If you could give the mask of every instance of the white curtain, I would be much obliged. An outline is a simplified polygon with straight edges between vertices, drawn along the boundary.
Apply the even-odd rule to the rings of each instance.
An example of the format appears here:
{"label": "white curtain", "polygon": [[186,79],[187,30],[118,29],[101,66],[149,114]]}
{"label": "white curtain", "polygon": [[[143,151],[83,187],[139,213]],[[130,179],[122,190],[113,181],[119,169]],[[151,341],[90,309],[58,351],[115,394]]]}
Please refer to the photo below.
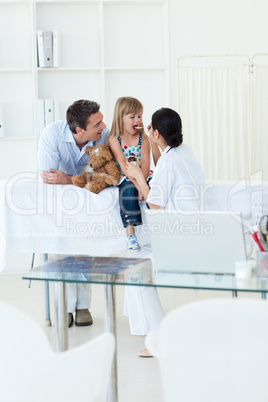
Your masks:
{"label": "white curtain", "polygon": [[214,65],[206,66],[178,66],[178,111],[181,116],[183,125],[184,143],[191,147],[204,168],[207,179],[220,180],[236,180],[246,177],[250,172],[250,141],[249,118],[250,95],[249,64],[231,65],[224,66]]}
{"label": "white curtain", "polygon": [[[253,81],[252,120],[252,168],[253,172],[262,171],[262,176],[264,180],[268,180],[268,105],[268,65],[254,65],[253,76]],[[267,64],[268,62],[268,56],[267,58]]]}

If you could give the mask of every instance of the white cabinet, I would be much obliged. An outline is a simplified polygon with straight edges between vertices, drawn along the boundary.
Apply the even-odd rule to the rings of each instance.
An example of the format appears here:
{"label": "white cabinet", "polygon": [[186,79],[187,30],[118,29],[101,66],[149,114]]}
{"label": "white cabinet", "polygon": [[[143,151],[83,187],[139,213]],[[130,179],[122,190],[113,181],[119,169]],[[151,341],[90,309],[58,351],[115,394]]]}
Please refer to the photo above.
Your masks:
{"label": "white cabinet", "polygon": [[2,136],[0,139],[0,158],[1,164],[0,179],[7,178],[19,171],[32,170],[36,167],[36,163],[34,137],[35,117],[35,81],[33,64],[34,60],[33,47],[33,21],[32,6],[30,2],[11,2],[0,2],[0,92]]}
{"label": "white cabinet", "polygon": [[[38,99],[53,99],[57,101],[60,119],[64,119],[67,107],[76,100],[81,99],[95,100],[100,103],[105,122],[109,128],[112,121],[113,109],[116,99],[121,96],[135,96],[144,104],[144,125],[149,124],[153,111],[162,106],[169,106],[169,63],[167,25],[167,0],[143,0],[135,1],[125,0],[121,1],[105,0],[92,1],[60,0],[0,1],[0,102],[3,118],[3,137],[0,137],[0,158],[1,168],[0,179],[8,178],[13,174],[25,171],[36,171],[37,165],[36,154],[39,131]],[[36,34],[38,30],[43,31],[57,31],[59,38],[59,68],[38,68],[37,61]]]}
{"label": "white cabinet", "polygon": [[104,56],[105,108],[108,124],[111,122],[114,103],[119,96],[135,96],[144,104],[144,124],[149,125],[152,113],[157,109],[169,105],[169,96],[166,90],[169,86],[168,81],[168,45],[166,41],[165,23],[166,13],[166,2],[159,1],[121,2],[105,1],[103,5],[103,16],[104,36],[103,40]]}
{"label": "white cabinet", "polygon": [[38,99],[56,99],[59,103],[59,118],[64,120],[66,111],[70,104],[79,99],[91,99],[101,103],[101,81],[100,77],[101,55],[99,17],[99,6],[98,2],[85,1],[58,2],[60,1],[47,2],[41,1],[36,3],[36,29],[44,31],[57,31],[59,39],[59,68],[37,68],[38,83]]}

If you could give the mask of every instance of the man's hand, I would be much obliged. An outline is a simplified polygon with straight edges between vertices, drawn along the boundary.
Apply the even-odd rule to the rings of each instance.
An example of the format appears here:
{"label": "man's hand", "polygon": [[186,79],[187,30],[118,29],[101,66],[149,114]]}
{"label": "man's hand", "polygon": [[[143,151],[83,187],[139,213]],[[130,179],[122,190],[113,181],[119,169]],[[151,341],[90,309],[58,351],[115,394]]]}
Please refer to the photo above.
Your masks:
{"label": "man's hand", "polygon": [[54,169],[50,169],[50,171],[51,173],[43,171],[40,174],[44,182],[48,184],[72,184],[71,178],[73,177],[69,175],[68,175],[63,172],[59,170]]}

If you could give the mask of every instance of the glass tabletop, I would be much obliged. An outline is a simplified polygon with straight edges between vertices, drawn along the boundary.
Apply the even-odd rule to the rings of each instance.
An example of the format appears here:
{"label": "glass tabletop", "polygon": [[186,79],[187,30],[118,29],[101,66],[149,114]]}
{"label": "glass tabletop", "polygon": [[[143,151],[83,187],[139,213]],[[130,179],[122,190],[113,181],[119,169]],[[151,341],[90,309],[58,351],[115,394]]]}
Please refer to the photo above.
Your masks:
{"label": "glass tabletop", "polygon": [[229,274],[205,273],[185,272],[181,271],[175,272],[154,272],[150,259],[136,258],[107,257],[70,256],[56,261],[50,260],[46,261],[40,266],[30,271],[23,275],[23,279],[33,280],[54,281],[82,283],[147,286],[173,288],[220,290],[240,291],[251,292],[268,292],[268,282],[265,280],[260,280],[253,274],[251,278],[243,280],[241,279],[236,279],[235,275]]}

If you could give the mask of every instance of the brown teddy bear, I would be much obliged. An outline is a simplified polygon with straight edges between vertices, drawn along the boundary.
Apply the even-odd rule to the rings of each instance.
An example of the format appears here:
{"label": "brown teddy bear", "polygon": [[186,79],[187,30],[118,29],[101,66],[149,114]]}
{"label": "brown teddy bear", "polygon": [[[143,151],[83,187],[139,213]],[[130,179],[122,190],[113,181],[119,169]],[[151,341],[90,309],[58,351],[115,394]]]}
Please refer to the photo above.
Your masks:
{"label": "brown teddy bear", "polygon": [[120,170],[118,166],[114,160],[111,152],[109,146],[102,144],[91,146],[86,148],[85,151],[89,156],[89,160],[88,163],[89,167],[93,169],[91,172],[86,171],[79,175],[72,176],[72,183],[77,186],[84,188],[92,192],[97,194],[101,191],[107,187],[111,185],[117,185],[119,181],[121,174]]}

